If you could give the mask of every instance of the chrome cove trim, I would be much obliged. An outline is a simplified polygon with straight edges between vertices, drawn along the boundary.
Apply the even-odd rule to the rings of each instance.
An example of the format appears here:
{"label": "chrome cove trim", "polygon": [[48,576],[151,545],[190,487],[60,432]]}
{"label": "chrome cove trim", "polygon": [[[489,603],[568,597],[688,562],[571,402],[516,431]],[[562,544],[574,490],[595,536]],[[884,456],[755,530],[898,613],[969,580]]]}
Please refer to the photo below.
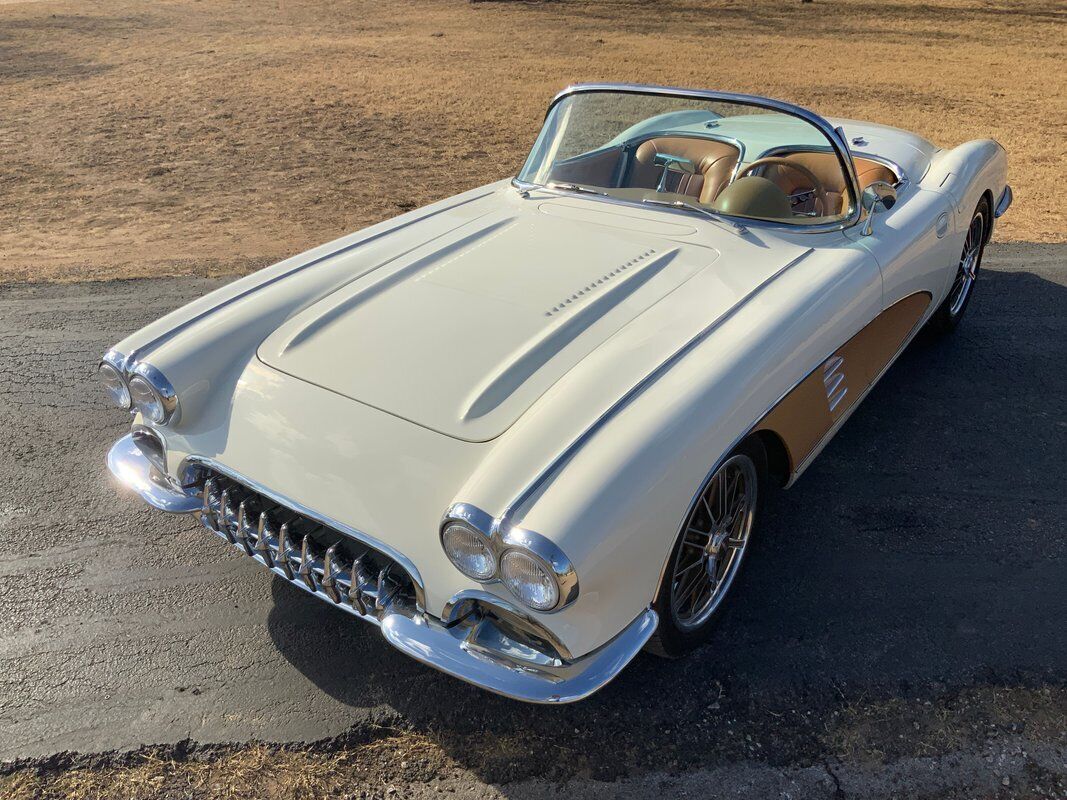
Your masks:
{"label": "chrome cove trim", "polygon": [[456,521],[484,536],[493,551],[498,571],[490,578],[479,582],[485,584],[499,583],[507,588],[499,576],[499,564],[507,551],[516,549],[534,557],[549,572],[554,576],[559,590],[559,599],[556,605],[547,611],[537,610],[537,613],[555,613],[573,603],[579,595],[579,582],[576,570],[570,560],[554,542],[539,533],[510,525],[503,520],[494,519],[489,513],[471,504],[460,502],[452,505],[443,516],[440,531],[442,538],[446,528]]}
{"label": "chrome cove trim", "polygon": [[417,607],[420,612],[425,611],[425,584],[417,568],[409,558],[381,540],[313,510],[302,504],[286,498],[255,480],[249,478],[210,458],[193,455],[187,458],[180,474],[184,474],[189,468],[199,465],[207,467],[224,475],[280,505],[325,527],[330,528],[347,537],[363,543],[379,551],[398,563],[408,574],[415,586]]}
{"label": "chrome cove trim", "polygon": [[[832,149],[837,155],[847,178],[847,186],[850,196],[850,214],[846,219],[837,222],[813,225],[779,223],[724,214],[718,214],[724,219],[751,227],[798,233],[821,233],[845,229],[859,222],[861,214],[858,180],[850,152],[841,129],[833,127],[827,120],[802,107],[782,101],[753,95],[662,86],[631,84],[596,83],[572,85],[556,95],[546,109],[546,118],[558,102],[574,94],[599,92],[614,92],[690,98],[703,100],[727,102],[773,110],[799,118],[817,128],[828,140]],[[541,186],[520,181],[516,178],[511,182],[520,192],[527,193]],[[646,208],[645,204],[613,198],[595,197],[600,201],[613,201],[623,205]]]}
{"label": "chrome cove trim", "polygon": [[515,517],[524,512],[531,501],[540,494],[562,469],[599,430],[643,392],[730,319],[745,305],[785,272],[802,261],[813,252],[813,248],[809,248],[769,277],[732,308],[694,336],[643,378],[607,409],[552,460],[508,505],[500,518],[494,521],[493,534],[510,528]]}
{"label": "chrome cove trim", "polygon": [[[285,525],[276,531],[264,513],[252,521],[241,507],[234,512],[236,525],[215,526],[215,518],[221,513],[229,524],[230,503],[220,498],[217,510],[211,503],[205,512],[198,488],[181,488],[153,474],[153,467],[132,441],[132,433],[115,442],[108,455],[108,467],[120,483],[136,492],[152,506],[171,513],[195,513],[204,526],[290,583],[332,606],[378,626],[387,642],[416,660],[486,690],[524,702],[556,704],[582,700],[612,680],[644,646],[659,622],[656,613],[648,608],[609,642],[585,655],[574,659],[560,641],[515,605],[487,593],[469,589],[454,596],[445,607],[444,622],[418,609],[395,607],[392,595],[379,591],[384,582],[379,575],[378,593],[350,593],[351,582],[333,566],[330,547],[321,558],[288,540]],[[514,619],[555,650],[544,653],[526,641],[512,639],[504,623]],[[408,570],[417,591],[421,589],[417,571],[376,540],[362,534],[358,537]],[[235,475],[234,480],[296,512],[300,505],[282,501],[253,482]],[[343,534],[352,530],[302,510],[297,512]],[[196,461],[222,474],[231,475],[208,458]],[[255,524],[255,546],[250,545],[251,531]],[[499,614],[500,627],[495,624],[491,614]],[[476,601],[481,611],[474,614]]]}
{"label": "chrome cove trim", "polygon": [[994,217],[995,219],[1000,217],[1007,212],[1013,201],[1013,192],[1010,185],[1006,185],[997,203],[994,213]]}

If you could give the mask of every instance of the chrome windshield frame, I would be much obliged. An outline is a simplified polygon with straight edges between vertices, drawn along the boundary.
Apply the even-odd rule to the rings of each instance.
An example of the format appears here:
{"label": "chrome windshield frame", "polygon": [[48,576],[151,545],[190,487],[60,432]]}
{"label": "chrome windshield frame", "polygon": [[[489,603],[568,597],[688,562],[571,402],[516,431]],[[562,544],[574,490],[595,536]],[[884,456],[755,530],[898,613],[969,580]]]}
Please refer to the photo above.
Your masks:
{"label": "chrome windshield frame", "polygon": [[[859,184],[852,156],[841,129],[835,127],[822,117],[800,106],[775,99],[745,94],[664,86],[618,83],[573,84],[560,92],[553,98],[546,111],[545,120],[561,100],[578,94],[601,93],[640,94],[732,103],[771,110],[798,118],[812,125],[824,135],[838,158],[844,172],[850,197],[849,214],[846,218],[832,222],[809,225],[784,223],[711,211],[726,220],[736,222],[747,227],[805,234],[838,231],[851,227],[860,221],[861,214]],[[545,187],[514,177],[511,184],[524,193]],[[610,201],[630,206],[648,208],[639,202],[611,197]],[[533,147],[524,164],[523,171],[533,154]],[[609,198],[593,198],[604,201]]]}

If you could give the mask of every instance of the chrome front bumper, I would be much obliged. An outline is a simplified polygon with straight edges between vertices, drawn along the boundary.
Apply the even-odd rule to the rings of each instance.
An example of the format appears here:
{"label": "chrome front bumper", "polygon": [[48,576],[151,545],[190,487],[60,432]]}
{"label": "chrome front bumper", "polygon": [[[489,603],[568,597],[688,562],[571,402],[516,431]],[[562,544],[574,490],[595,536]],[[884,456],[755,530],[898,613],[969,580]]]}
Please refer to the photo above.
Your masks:
{"label": "chrome front bumper", "polygon": [[[206,506],[202,486],[180,488],[159,473],[129,435],[115,443],[108,455],[108,468],[121,485],[136,492],[152,507],[171,513],[194,513],[205,527],[288,582],[334,606],[378,626],[387,642],[419,661],[482,688],[518,700],[537,703],[566,703],[586,698],[609,682],[629,663],[654,632],[659,618],[648,608],[612,640],[586,656],[569,659],[550,646],[551,634],[518,630],[508,625],[523,612],[483,592],[463,592],[445,607],[445,621],[424,611],[419,590],[413,603],[405,601],[389,580],[389,569],[382,569],[375,580],[360,577],[358,558],[344,570],[336,569],[324,555],[316,555],[306,541],[297,548],[269,524],[257,527],[242,514],[232,515],[212,499],[210,487]],[[304,510],[271,494],[277,509],[299,514]],[[351,533],[341,532],[347,546],[353,542]],[[537,626],[524,616],[524,625]],[[368,543],[356,540],[361,549]]]}

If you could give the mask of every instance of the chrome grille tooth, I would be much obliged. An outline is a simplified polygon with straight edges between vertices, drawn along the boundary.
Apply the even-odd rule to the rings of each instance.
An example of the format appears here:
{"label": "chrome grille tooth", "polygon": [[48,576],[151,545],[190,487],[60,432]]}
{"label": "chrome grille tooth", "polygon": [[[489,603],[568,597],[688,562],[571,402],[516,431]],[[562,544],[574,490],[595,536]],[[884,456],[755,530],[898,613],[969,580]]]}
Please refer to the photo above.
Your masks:
{"label": "chrome grille tooth", "polygon": [[391,597],[392,592],[387,593],[388,586],[387,583],[389,575],[391,569],[391,565],[387,565],[379,572],[375,602],[376,609],[380,610],[384,610]]}
{"label": "chrome grille tooth", "polygon": [[217,528],[218,526],[211,504],[211,496],[213,495],[215,487],[215,482],[213,478],[208,478],[205,482],[203,489],[203,498],[202,515],[206,522],[213,528]]}
{"label": "chrome grille tooth", "polygon": [[290,546],[289,523],[287,522],[280,527],[278,535],[277,564],[283,571],[287,579],[291,581],[294,580],[294,574],[291,567],[290,560]]}
{"label": "chrome grille tooth", "polygon": [[323,565],[322,590],[336,603],[342,603],[342,596],[338,588],[337,577],[344,572],[343,564],[338,555],[339,543],[335,543],[325,550]]}
{"label": "chrome grille tooth", "polygon": [[348,591],[348,602],[354,607],[363,615],[367,615],[367,608],[362,597],[363,579],[363,573],[362,556],[354,560],[351,566],[350,577],[350,583]]}
{"label": "chrome grille tooth", "polygon": [[231,543],[237,544],[230,526],[230,518],[232,515],[232,509],[230,503],[229,489],[224,489],[220,497],[219,529]]}
{"label": "chrome grille tooth", "polygon": [[241,501],[238,508],[235,536],[236,540],[244,549],[247,555],[252,556],[254,551],[247,535],[246,527],[248,523],[248,510],[247,501]]}
{"label": "chrome grille tooth", "polygon": [[311,540],[309,535],[305,535],[302,540],[299,571],[298,571],[301,578],[308,587],[313,591],[317,591],[318,587],[316,583],[313,564],[314,556]]}
{"label": "chrome grille tooth", "polygon": [[261,556],[267,566],[273,567],[275,563],[269,541],[272,536],[270,521],[268,514],[264,510],[259,517],[256,543],[254,548],[257,554]]}

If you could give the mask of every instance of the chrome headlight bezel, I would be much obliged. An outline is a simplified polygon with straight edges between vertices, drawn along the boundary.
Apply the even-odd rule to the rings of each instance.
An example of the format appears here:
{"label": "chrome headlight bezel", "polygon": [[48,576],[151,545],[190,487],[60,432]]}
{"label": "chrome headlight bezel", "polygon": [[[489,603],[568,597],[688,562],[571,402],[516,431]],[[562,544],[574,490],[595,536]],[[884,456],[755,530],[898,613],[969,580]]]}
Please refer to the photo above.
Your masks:
{"label": "chrome headlight bezel", "polygon": [[[499,582],[525,607],[539,613],[553,613],[567,607],[577,598],[579,591],[578,575],[572,563],[556,544],[539,533],[508,525],[502,526],[487,513],[467,503],[457,503],[452,506],[444,516],[440,531],[442,546],[450,562],[466,576],[485,584]],[[501,561],[512,551],[518,552],[536,562],[542,570],[554,580],[558,592],[555,604],[550,607],[542,608],[527,602],[501,575]],[[486,578],[473,576],[461,568],[452,557],[444,543],[444,533],[452,525],[458,525],[482,537],[485,544],[494,553],[494,573]]]}
{"label": "chrome headlight bezel", "polygon": [[[175,420],[178,409],[178,398],[173,386],[160,370],[148,363],[138,362],[133,367],[130,374],[128,384],[130,388],[131,402],[134,408],[141,413],[144,418],[155,424],[162,425]],[[138,388],[143,386],[152,398],[139,404],[136,398]],[[150,405],[153,400],[156,405]]]}

